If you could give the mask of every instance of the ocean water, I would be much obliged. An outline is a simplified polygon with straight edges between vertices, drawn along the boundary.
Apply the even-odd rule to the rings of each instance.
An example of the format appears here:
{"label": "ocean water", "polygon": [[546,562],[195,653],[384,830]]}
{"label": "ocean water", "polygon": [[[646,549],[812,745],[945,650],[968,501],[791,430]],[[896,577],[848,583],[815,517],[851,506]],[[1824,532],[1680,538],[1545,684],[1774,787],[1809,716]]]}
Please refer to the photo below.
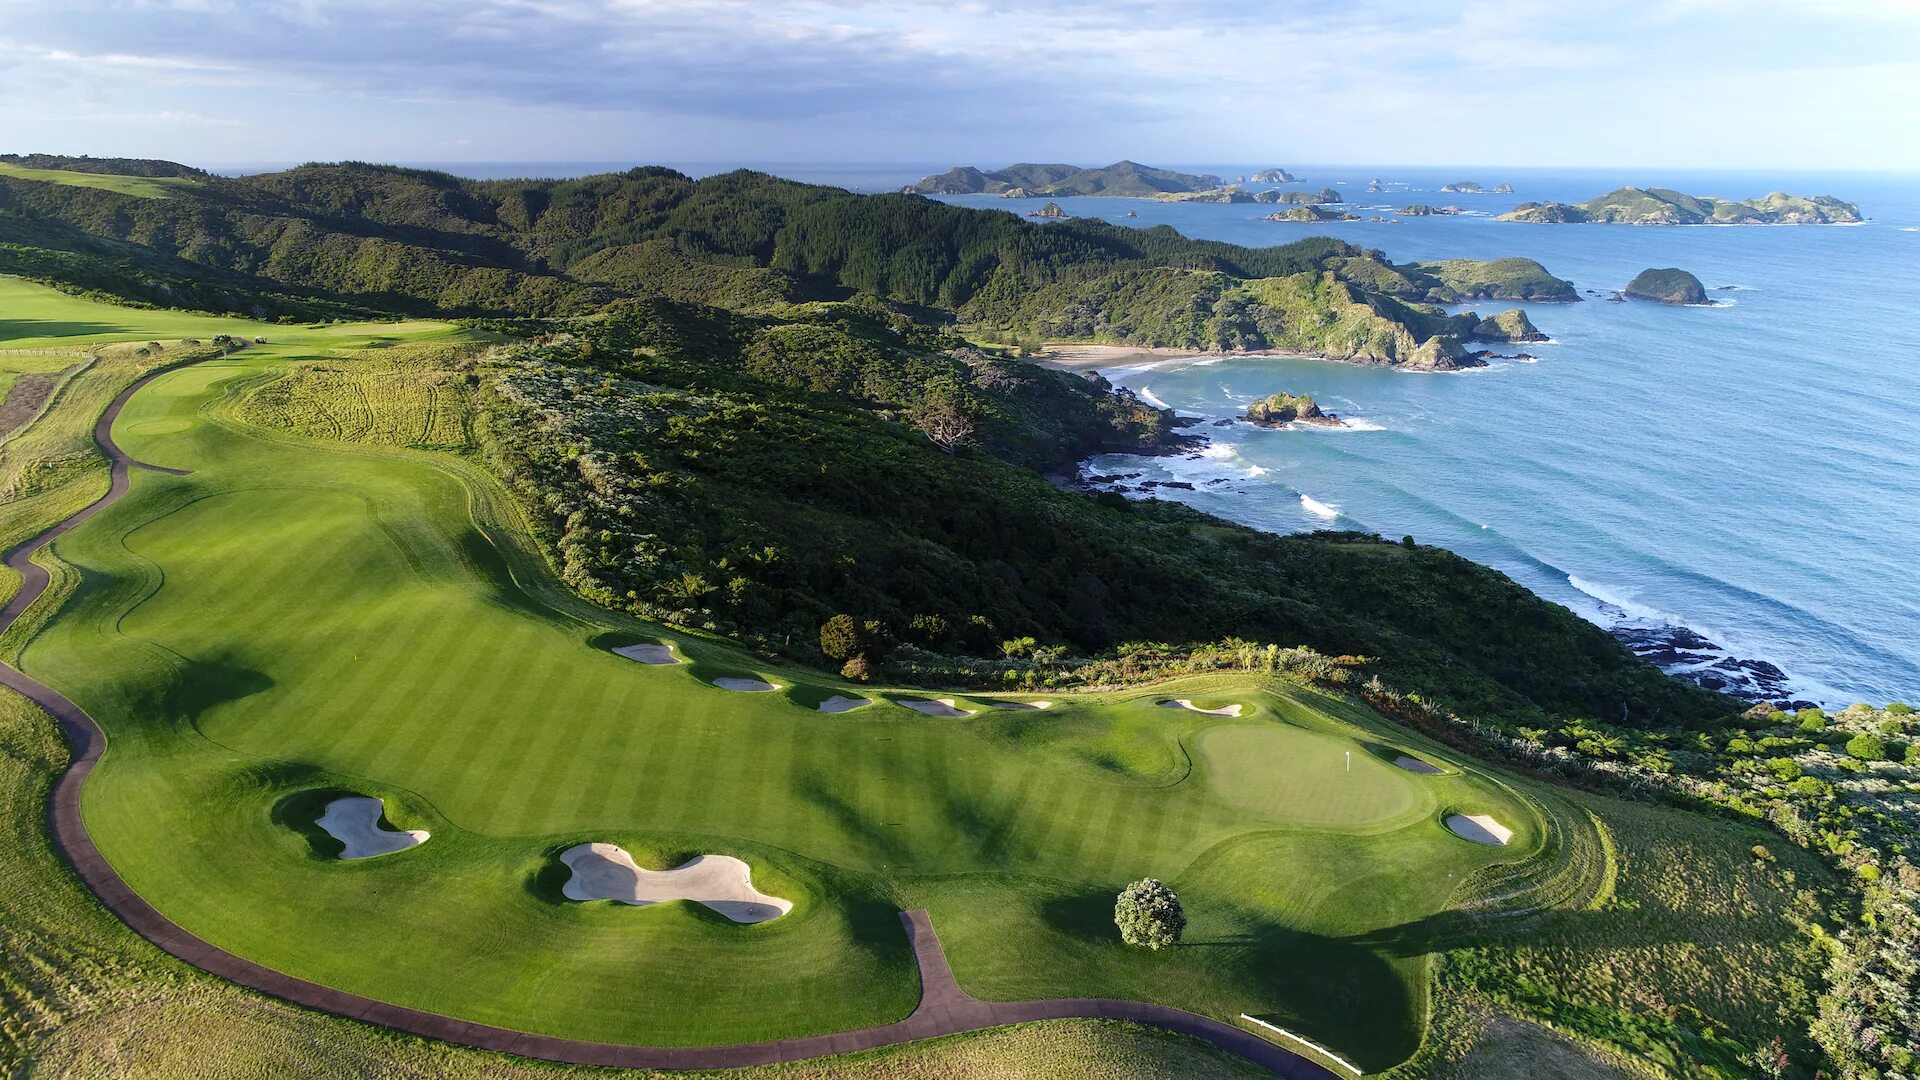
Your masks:
{"label": "ocean water", "polygon": [[[1470,216],[1308,225],[1263,222],[1270,207],[1083,198],[1058,200],[1067,212],[1256,246],[1324,233],[1384,251],[1394,261],[1527,255],[1585,290],[1611,293],[1646,267],[1680,266],[1697,274],[1721,305],[1699,309],[1603,300],[1522,306],[1554,343],[1492,347],[1537,356],[1460,373],[1419,374],[1309,360],[1251,357],[1171,359],[1103,374],[1196,420],[1213,443],[1199,454],[1160,458],[1106,456],[1088,463],[1086,473],[1194,485],[1157,493],[1270,530],[1359,529],[1449,547],[1604,625],[1685,625],[1736,655],[1783,668],[1794,695],[1830,705],[1920,698],[1920,304],[1920,176],[1572,171],[1295,168],[1307,187],[1336,186],[1363,216],[1416,201],[1463,206]],[[1500,224],[1492,217],[1525,200],[1579,201],[1626,183],[1741,198],[1776,190],[1837,195],[1860,204],[1870,223],[1835,227],[1652,227]],[[1310,394],[1352,427],[1263,429],[1234,421],[1251,401],[1278,390]],[[1436,188],[1457,179],[1513,183],[1513,195],[1447,195]],[[1373,176],[1410,186],[1382,197],[1365,193]],[[955,204],[1008,208],[999,197],[954,197]],[[1206,168],[1231,177],[1250,167]]]}
{"label": "ocean water", "polygon": [[[1308,190],[1334,186],[1364,218],[1415,202],[1462,206],[1465,215],[1305,225],[1262,221],[1272,207],[1096,198],[1057,199],[1069,213],[1255,246],[1327,234],[1382,251],[1394,261],[1527,255],[1594,296],[1579,304],[1523,305],[1553,344],[1493,347],[1538,359],[1433,376],[1290,358],[1196,357],[1103,373],[1194,420],[1212,444],[1196,455],[1161,458],[1101,457],[1086,472],[1194,486],[1154,489],[1228,518],[1279,532],[1338,527],[1412,536],[1499,568],[1538,593],[1606,626],[1689,627],[1722,648],[1695,654],[1703,665],[1722,652],[1783,668],[1792,695],[1831,705],[1920,698],[1920,349],[1920,176],[1807,172],[1303,166],[1284,162]],[[1744,199],[1777,190],[1855,200],[1871,220],[1860,227],[1654,227],[1500,224],[1493,216],[1527,200],[1581,201],[1627,183]],[[669,163],[694,177],[745,167],[862,192],[889,191],[954,163],[795,163],[742,161]],[[1707,310],[1604,301],[1643,268],[1679,265],[1700,277],[1721,305]],[[1233,422],[1252,400],[1278,390],[1312,394],[1351,427],[1269,429]],[[640,162],[412,162],[472,177],[576,176],[628,168]],[[1452,180],[1513,184],[1511,195],[1444,194],[1437,188]],[[1038,203],[965,195],[951,203],[1025,213]],[[1231,178],[1274,164],[1172,166]],[[285,165],[216,165],[231,174]],[[1377,176],[1391,190],[1370,196],[1366,183]]]}

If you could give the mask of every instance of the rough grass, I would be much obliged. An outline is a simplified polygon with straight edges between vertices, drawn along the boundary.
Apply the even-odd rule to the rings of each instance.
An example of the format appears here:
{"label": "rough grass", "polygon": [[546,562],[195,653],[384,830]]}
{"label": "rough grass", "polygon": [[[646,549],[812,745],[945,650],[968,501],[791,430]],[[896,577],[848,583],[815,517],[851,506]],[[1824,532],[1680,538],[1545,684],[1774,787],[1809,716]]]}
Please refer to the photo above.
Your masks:
{"label": "rough grass", "polygon": [[[1802,1035],[1821,964],[1804,928],[1832,902],[1832,875],[1819,861],[1765,830],[1731,821],[1593,795],[1574,798],[1606,823],[1619,866],[1610,899],[1588,910],[1556,910],[1458,946],[1448,957],[1445,983],[1495,1000],[1501,1008],[1578,1032],[1682,1076],[1743,1075],[1743,1057],[1777,1036],[1802,1067],[1814,1058]],[[1771,857],[1755,856],[1757,844]]]}
{"label": "rough grass", "polygon": [[104,190],[135,197],[153,199],[170,198],[183,188],[192,186],[194,182],[184,177],[144,177],[50,169],[29,168],[9,163],[0,163],[0,177]]}
{"label": "rough grass", "polygon": [[356,443],[459,451],[471,446],[469,398],[473,356],[483,345],[402,345],[339,359],[321,360],[286,366],[269,382],[242,398],[239,418],[263,427],[315,438]]}

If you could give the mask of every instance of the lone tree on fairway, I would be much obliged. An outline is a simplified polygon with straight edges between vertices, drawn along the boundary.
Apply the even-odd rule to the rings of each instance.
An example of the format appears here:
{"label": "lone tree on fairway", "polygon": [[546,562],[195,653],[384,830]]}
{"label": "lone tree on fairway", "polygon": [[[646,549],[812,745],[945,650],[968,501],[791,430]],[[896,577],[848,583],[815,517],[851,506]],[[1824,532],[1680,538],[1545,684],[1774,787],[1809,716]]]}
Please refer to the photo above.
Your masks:
{"label": "lone tree on fairway", "polygon": [[1147,878],[1133,883],[1118,895],[1115,910],[1115,921],[1126,944],[1157,950],[1178,942],[1186,926],[1186,919],[1178,895],[1157,879]]}

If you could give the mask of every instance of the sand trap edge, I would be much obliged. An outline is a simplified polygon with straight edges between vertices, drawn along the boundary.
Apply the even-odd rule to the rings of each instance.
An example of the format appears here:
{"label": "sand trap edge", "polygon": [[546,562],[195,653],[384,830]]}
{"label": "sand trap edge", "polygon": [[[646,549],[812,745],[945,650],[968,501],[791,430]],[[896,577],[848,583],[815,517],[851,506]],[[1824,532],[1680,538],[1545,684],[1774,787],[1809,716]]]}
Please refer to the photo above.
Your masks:
{"label": "sand trap edge", "polygon": [[1427,761],[1405,754],[1401,754],[1394,759],[1393,764],[1404,771],[1424,775],[1438,775],[1445,774],[1446,770]]}
{"label": "sand trap edge", "polygon": [[650,643],[638,643],[612,649],[613,654],[647,665],[673,665],[682,663],[681,659],[674,654],[670,646]]}
{"label": "sand trap edge", "polygon": [[832,714],[844,713],[869,706],[874,704],[874,699],[865,697],[849,697],[838,694],[834,694],[820,703],[815,707],[818,712]]}
{"label": "sand trap edge", "polygon": [[337,857],[342,860],[359,860],[400,852],[423,844],[431,837],[427,830],[409,830],[391,831],[380,828],[380,820],[385,815],[384,800],[362,795],[343,795],[328,802],[315,822],[317,826],[342,844],[342,851]]}
{"label": "sand trap edge", "polygon": [[1470,815],[1455,813],[1445,817],[1445,826],[1457,836],[1472,842],[1490,846],[1503,846],[1509,843],[1513,835],[1512,830],[1503,825],[1489,815]]}
{"label": "sand trap edge", "polygon": [[974,710],[965,709],[960,707],[955,697],[922,699],[912,698],[896,698],[893,703],[925,715],[949,718],[966,717],[974,714]]}
{"label": "sand trap edge", "polygon": [[735,692],[761,693],[775,691],[781,689],[780,685],[755,678],[733,677],[719,677],[712,681],[712,686]]}
{"label": "sand trap edge", "polygon": [[570,873],[561,891],[568,899],[580,902],[603,900],[637,906],[680,900],[700,903],[736,923],[749,924],[771,921],[792,912],[793,902],[762,892],[752,885],[750,864],[731,855],[701,854],[672,869],[657,871],[640,868],[624,848],[610,843],[592,842],[573,845],[558,856]]}
{"label": "sand trap edge", "polygon": [[1231,717],[1238,717],[1242,714],[1243,705],[1236,703],[1212,709],[1201,708],[1188,699],[1167,699],[1158,702],[1159,707],[1171,709],[1179,709],[1207,715]]}

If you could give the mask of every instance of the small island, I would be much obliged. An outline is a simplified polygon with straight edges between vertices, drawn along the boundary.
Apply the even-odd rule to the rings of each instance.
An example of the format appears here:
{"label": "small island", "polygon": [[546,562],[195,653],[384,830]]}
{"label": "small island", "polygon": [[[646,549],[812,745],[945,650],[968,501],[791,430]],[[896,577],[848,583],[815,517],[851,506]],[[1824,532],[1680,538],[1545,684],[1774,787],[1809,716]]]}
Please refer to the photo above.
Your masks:
{"label": "small island", "polygon": [[1449,216],[1462,214],[1462,208],[1452,205],[1439,207],[1428,204],[1411,204],[1397,211],[1402,216],[1422,217],[1427,216]]}
{"label": "small island", "polygon": [[1305,223],[1360,220],[1358,215],[1316,204],[1296,206],[1286,211],[1279,211],[1267,215],[1264,220],[1275,222]]}
{"label": "small island", "polygon": [[1253,173],[1247,178],[1247,182],[1257,184],[1288,184],[1298,182],[1297,178],[1283,168],[1275,167]]}
{"label": "small island", "polygon": [[1715,306],[1698,278],[1690,272],[1677,268],[1649,268],[1637,275],[1624,291],[1626,297],[1679,306]]}
{"label": "small island", "polygon": [[1623,187],[1583,203],[1525,202],[1497,220],[1528,223],[1591,223],[1647,225],[1751,225],[1852,224],[1864,220],[1858,205],[1830,196],[1799,196],[1776,192],[1755,200],[1741,201],[1689,195],[1671,189]]}
{"label": "small island", "polygon": [[1028,213],[1028,217],[1049,218],[1055,219],[1068,217],[1067,212],[1055,202],[1050,201],[1041,207]]}
{"label": "small island", "polygon": [[1532,323],[1524,310],[1516,308],[1501,312],[1480,320],[1466,335],[1472,340],[1507,342],[1544,342],[1550,339]]}
{"label": "small island", "polygon": [[1189,193],[1223,189],[1226,185],[1218,175],[1192,174],[1151,167],[1124,160],[1105,167],[1091,168],[1059,163],[1018,163],[992,172],[965,165],[903,187],[902,192],[933,195],[991,194],[1014,198],[1037,197],[1094,196],[1152,198],[1166,194]]}
{"label": "small island", "polygon": [[1262,427],[1280,427],[1292,423],[1300,423],[1334,427],[1347,426],[1337,415],[1325,413],[1311,396],[1291,394],[1283,391],[1275,393],[1251,405],[1244,417],[1246,421]]}
{"label": "small island", "polygon": [[1344,199],[1340,192],[1331,188],[1323,188],[1316,192],[1297,191],[1293,192],[1270,191],[1260,193],[1254,197],[1254,201],[1259,202],[1286,205],[1309,205],[1343,203]]}

